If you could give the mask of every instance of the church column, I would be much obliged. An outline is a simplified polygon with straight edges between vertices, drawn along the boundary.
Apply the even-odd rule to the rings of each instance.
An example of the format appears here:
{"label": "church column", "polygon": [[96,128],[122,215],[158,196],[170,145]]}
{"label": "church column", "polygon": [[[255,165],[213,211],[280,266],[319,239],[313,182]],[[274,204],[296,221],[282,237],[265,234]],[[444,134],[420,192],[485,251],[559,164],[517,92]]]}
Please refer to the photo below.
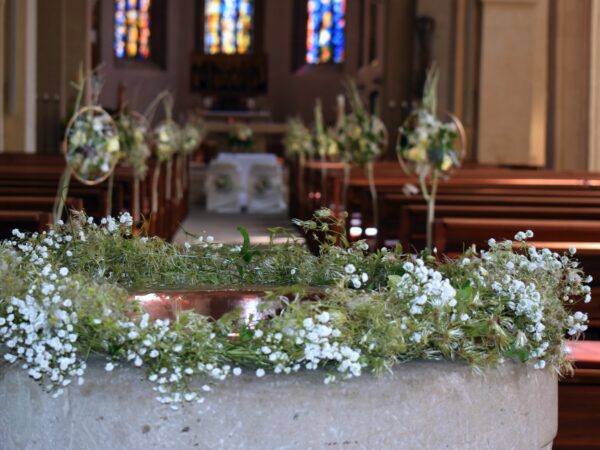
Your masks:
{"label": "church column", "polygon": [[546,162],[547,101],[548,71],[547,67],[549,0],[482,0],[483,9],[481,47],[478,151],[478,162],[488,164],[544,166]]}
{"label": "church column", "polygon": [[36,60],[37,0],[5,0],[5,13],[8,14],[7,19],[5,65],[5,69],[7,89],[4,116],[4,151],[32,153],[36,152]]}
{"label": "church column", "polygon": [[590,79],[590,63],[591,47],[595,43],[590,39],[591,27],[591,0],[579,0],[574,2],[556,1],[551,3],[552,13],[550,38],[552,47],[551,51],[550,120],[549,134],[551,159],[548,165],[559,170],[585,170],[588,166],[588,148],[590,111],[587,107],[590,97],[590,88],[593,88],[594,78]]}
{"label": "church column", "polygon": [[5,67],[4,63],[5,43],[4,37],[6,32],[5,16],[4,12],[5,6],[5,0],[0,0],[0,153],[4,152],[4,105],[5,101],[4,94],[4,77]]}
{"label": "church column", "polygon": [[600,124],[600,0],[591,0],[590,27],[590,56],[589,89],[589,116],[588,139],[588,169],[594,171],[600,171],[600,127],[597,125]]}

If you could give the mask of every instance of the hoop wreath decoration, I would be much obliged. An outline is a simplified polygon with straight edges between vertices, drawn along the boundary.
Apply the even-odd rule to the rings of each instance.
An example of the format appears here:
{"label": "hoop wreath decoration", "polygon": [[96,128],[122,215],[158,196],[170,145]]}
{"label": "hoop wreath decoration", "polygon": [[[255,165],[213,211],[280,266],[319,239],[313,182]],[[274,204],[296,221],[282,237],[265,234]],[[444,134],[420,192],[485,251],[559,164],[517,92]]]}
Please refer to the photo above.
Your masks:
{"label": "hoop wreath decoration", "polygon": [[154,139],[156,156],[158,161],[155,167],[152,188],[152,213],[155,214],[158,212],[158,182],[160,175],[160,168],[163,162],[167,162],[165,197],[168,201],[171,197],[172,158],[178,152],[180,145],[180,127],[170,117],[170,106],[167,110],[167,118],[158,124],[154,131]]}
{"label": "hoop wreath decoration", "polygon": [[399,162],[403,170],[409,175],[418,175],[433,176],[434,172],[445,174],[460,166],[466,154],[466,134],[462,122],[452,113],[446,113],[451,121],[445,122],[441,121],[428,111],[424,109],[420,109],[413,112],[407,117],[398,131],[396,147]]}
{"label": "hoop wreath decoration", "polygon": [[66,129],[63,147],[67,165],[74,177],[82,183],[88,185],[96,185],[106,180],[114,170],[120,157],[120,146],[117,126],[110,115],[103,109],[97,106],[89,106],[81,109],[72,117]]}
{"label": "hoop wreath decoration", "polygon": [[421,193],[427,203],[427,249],[432,252],[433,234],[433,226],[435,215],[435,203],[440,176],[448,175],[455,168],[459,167],[466,154],[466,136],[464,128],[459,119],[451,113],[447,113],[450,119],[449,123],[440,121],[431,111],[435,111],[435,108],[419,108],[410,114],[398,131],[397,144],[396,148],[399,162],[404,171],[409,175],[417,176],[419,181]]}
{"label": "hoop wreath decoration", "polygon": [[147,173],[147,160],[151,153],[151,128],[149,123],[145,116],[138,112],[134,111],[122,111],[116,116],[115,121],[118,127],[120,145],[124,163],[132,168],[134,177],[134,187],[132,213],[133,217],[136,222],[140,220],[140,180],[144,179]]}

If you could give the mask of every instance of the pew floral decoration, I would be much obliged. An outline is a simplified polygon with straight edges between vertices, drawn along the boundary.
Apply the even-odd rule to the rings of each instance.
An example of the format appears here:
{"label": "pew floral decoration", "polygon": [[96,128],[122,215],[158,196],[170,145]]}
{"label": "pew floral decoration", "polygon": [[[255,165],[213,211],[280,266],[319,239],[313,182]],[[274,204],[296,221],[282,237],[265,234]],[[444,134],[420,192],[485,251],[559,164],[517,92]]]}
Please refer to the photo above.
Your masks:
{"label": "pew floral decoration", "polygon": [[237,123],[232,126],[228,135],[228,142],[231,147],[236,151],[252,151],[254,143],[254,134],[251,128],[243,123]]}
{"label": "pew floral decoration", "polygon": [[310,190],[312,186],[309,179],[309,186],[305,187],[304,173],[307,160],[312,160],[316,152],[316,148],[311,131],[306,126],[300,118],[293,118],[288,121],[286,134],[284,138],[284,143],[286,155],[289,159],[297,158],[298,163],[297,180],[298,196],[302,199],[306,197],[306,189]]}
{"label": "pew floral decoration", "polygon": [[[55,220],[60,220],[68,194],[71,176],[72,175],[81,182],[88,185],[96,185],[108,179],[107,209],[110,211],[112,196],[112,183],[114,170],[121,156],[118,130],[111,116],[98,105],[98,99],[102,85],[102,80],[97,70],[85,75],[80,67],[77,82],[72,85],[77,91],[73,114],[66,128],[63,143],[63,149],[66,161],[66,167],[59,181],[53,214]],[[90,91],[91,103],[86,106],[81,107],[86,88]]]}
{"label": "pew floral decoration", "polygon": [[175,155],[180,148],[180,127],[176,122],[169,118],[163,121],[156,126],[153,132],[157,159],[161,162],[167,162]]}
{"label": "pew floral decoration", "polygon": [[310,159],[316,152],[312,134],[300,118],[293,118],[288,120],[286,133],[284,139],[286,154],[289,158],[295,158],[297,157],[301,164],[303,166],[307,159]]}
{"label": "pew floral decoration", "polygon": [[[457,259],[441,263],[432,258],[402,253],[401,248],[368,252],[364,240],[349,244],[332,211],[319,209],[312,220],[295,222],[307,232],[322,238],[318,257],[293,240],[260,248],[251,246],[247,232],[242,229],[243,246],[221,244],[204,235],[182,245],[132,234],[132,217],[126,212],[118,218],[107,217],[97,222],[81,213],[43,233],[26,234],[14,229],[12,238],[0,244],[0,357],[7,362],[17,365],[55,397],[61,395],[71,382],[84,383],[88,355],[103,358],[108,373],[128,365],[141,368],[161,401],[176,409],[183,403],[201,401],[213,384],[246,371],[259,376],[292,374],[301,370],[321,370],[325,384],[359,376],[366,371],[381,373],[409,360],[463,360],[477,368],[513,362],[564,372],[571,367],[564,349],[566,334],[576,340],[587,327],[587,315],[566,310],[578,301],[590,301],[589,282],[569,252],[562,255],[526,244],[531,231],[516,233],[522,248],[515,250],[514,242],[490,240],[488,252],[471,249]],[[180,311],[173,322],[155,317],[126,290],[177,288],[181,286],[246,287],[254,285],[268,286],[273,292],[265,300],[281,302],[281,286],[290,294],[279,313],[246,319],[234,312],[214,321],[191,311]],[[312,298],[306,293],[317,287],[322,288]],[[200,378],[202,389],[192,380]]]}
{"label": "pew floral decoration", "polygon": [[364,106],[356,85],[353,80],[348,80],[346,87],[346,92],[350,105],[350,113],[342,116],[337,128],[335,134],[341,160],[351,164],[363,167],[371,163],[381,155],[387,144],[387,131],[385,126],[381,120],[376,116],[369,114]]}
{"label": "pew floral decoration", "polygon": [[314,114],[314,144],[321,163],[320,173],[321,175],[321,199],[327,199],[327,184],[326,180],[327,174],[327,168],[325,164],[331,160],[336,160],[339,156],[339,152],[332,129],[326,127],[324,121],[321,100],[317,99],[315,103]]}
{"label": "pew floral decoration", "polygon": [[207,132],[205,123],[200,118],[192,117],[189,118],[181,129],[181,151],[176,162],[176,176],[177,198],[182,201],[184,189],[189,185],[189,174],[187,169],[189,160],[199,148]]}
{"label": "pew floral decoration", "polygon": [[151,156],[150,143],[151,128],[146,118],[141,114],[135,111],[122,111],[116,116],[115,120],[118,130],[120,148],[124,163],[132,168],[135,178],[142,179],[146,176],[147,170],[147,159]]}
{"label": "pew floral decoration", "polygon": [[433,225],[435,217],[435,204],[438,186],[440,178],[448,175],[452,169],[459,167],[466,150],[466,138],[463,126],[458,118],[449,113],[451,121],[443,122],[437,118],[437,95],[438,73],[437,66],[433,65],[428,71],[421,103],[408,117],[398,131],[396,150],[400,164],[406,173],[417,177],[419,181],[420,191],[428,205],[427,220],[427,249],[432,252],[433,232]]}
{"label": "pew floral decoration", "polygon": [[153,130],[153,139],[157,161],[155,165],[152,181],[152,204],[151,211],[154,218],[158,212],[158,186],[162,164],[166,162],[165,199],[168,201],[171,197],[173,162],[173,158],[181,147],[181,134],[179,125],[172,118],[174,99],[172,93],[168,91],[162,91],[151,103],[148,107],[144,115],[151,119],[154,115],[158,106],[162,103],[164,109],[165,117]]}
{"label": "pew floral decoration", "polygon": [[366,174],[369,181],[369,186],[373,207],[373,215],[374,229],[378,228],[378,216],[377,193],[374,180],[373,163],[384,151],[387,146],[388,136],[387,130],[381,119],[374,115],[369,114],[364,105],[357,87],[353,80],[349,80],[346,84],[346,95],[350,104],[350,113],[345,115],[344,102],[339,101],[338,111],[339,117],[335,134],[341,160],[345,162],[343,194],[342,202],[346,208],[347,194],[351,166],[356,165],[365,168]]}
{"label": "pew floral decoration", "polygon": [[98,184],[108,178],[119,160],[120,154],[120,145],[117,127],[108,113],[98,106],[83,107],[72,118],[67,128],[65,136],[65,153],[68,164],[76,178],[86,184]]}
{"label": "pew floral decoration", "polygon": [[201,120],[199,119],[189,118],[181,130],[181,147],[182,153],[188,156],[197,151],[203,140],[206,135],[206,124]]}
{"label": "pew floral decoration", "polygon": [[140,196],[140,183],[146,176],[148,167],[147,161],[151,154],[151,128],[146,118],[141,114],[135,111],[122,110],[115,119],[119,132],[119,139],[121,151],[125,165],[132,167],[134,179],[132,213],[135,221],[137,222],[141,219]]}

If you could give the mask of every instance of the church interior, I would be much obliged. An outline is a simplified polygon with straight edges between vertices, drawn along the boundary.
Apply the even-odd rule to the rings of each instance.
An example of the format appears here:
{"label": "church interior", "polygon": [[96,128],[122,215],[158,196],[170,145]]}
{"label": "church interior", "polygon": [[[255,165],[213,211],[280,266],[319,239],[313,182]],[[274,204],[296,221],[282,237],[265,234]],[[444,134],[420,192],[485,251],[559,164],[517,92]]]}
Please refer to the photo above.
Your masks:
{"label": "church interior", "polygon": [[[560,253],[574,247],[585,271],[592,276],[592,303],[578,305],[590,318],[583,345],[572,348],[575,371],[558,381],[558,430],[553,449],[600,449],[600,308],[594,297],[600,285],[600,0],[0,0],[0,239],[10,239],[13,229],[39,233],[77,209],[97,218],[129,211],[139,233],[183,244],[190,234],[207,234],[219,241],[242,244],[245,238],[235,227],[244,226],[253,244],[269,245],[269,227],[280,227],[316,251],[314,234],[293,225],[292,219],[308,220],[325,207],[341,220],[341,232],[350,241],[364,240],[371,250],[399,246],[409,251],[432,250],[435,258],[455,257],[472,245],[486,250],[489,237],[512,238],[520,230],[534,230],[534,244]],[[83,142],[87,122],[104,142],[96,147]],[[432,128],[443,137],[427,149],[421,145]],[[126,154],[122,141],[129,139],[137,150]]]}

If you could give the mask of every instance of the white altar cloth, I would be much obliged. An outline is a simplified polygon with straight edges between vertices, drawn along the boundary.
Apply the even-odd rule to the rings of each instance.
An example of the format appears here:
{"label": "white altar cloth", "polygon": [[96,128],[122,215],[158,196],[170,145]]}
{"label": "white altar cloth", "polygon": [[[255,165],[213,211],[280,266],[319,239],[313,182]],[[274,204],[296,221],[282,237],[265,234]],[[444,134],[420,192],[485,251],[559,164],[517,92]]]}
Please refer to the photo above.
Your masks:
{"label": "white altar cloth", "polygon": [[[241,207],[246,208],[249,202],[249,192],[250,188],[248,186],[251,169],[254,165],[269,165],[278,166],[277,155],[266,153],[242,153],[220,152],[214,161],[220,163],[229,163],[234,165],[238,168],[240,190],[239,195],[239,203]],[[273,176],[279,177],[278,184],[283,186],[283,176],[281,170],[274,170]]]}

